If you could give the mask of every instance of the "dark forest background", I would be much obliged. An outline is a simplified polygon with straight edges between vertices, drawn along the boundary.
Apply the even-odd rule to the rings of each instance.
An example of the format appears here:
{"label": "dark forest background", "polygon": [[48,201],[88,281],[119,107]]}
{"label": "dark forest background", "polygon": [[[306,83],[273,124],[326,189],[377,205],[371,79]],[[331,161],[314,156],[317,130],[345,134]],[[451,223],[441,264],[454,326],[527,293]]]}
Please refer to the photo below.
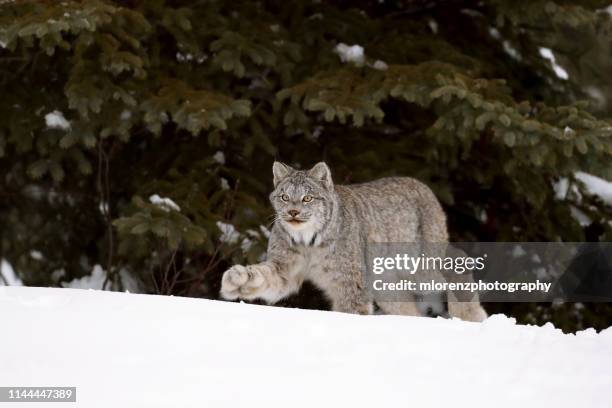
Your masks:
{"label": "dark forest background", "polygon": [[[6,259],[26,286],[59,286],[91,274],[95,264],[104,268],[104,289],[217,298],[221,273],[231,264],[256,262],[263,254],[272,211],[266,199],[271,189],[271,164],[275,158],[304,169],[321,160],[329,162],[337,183],[353,183],[393,175],[413,176],[430,185],[447,210],[452,241],[612,241],[612,207],[581,182],[581,172],[612,180],[612,21],[606,1],[429,0],[379,1],[263,1],[95,0],[37,1],[0,1],[0,258]],[[524,304],[486,304],[489,313],[503,312],[524,323],[552,322],[567,332],[593,326],[599,329],[612,325],[612,307],[608,304]],[[283,305],[326,308],[326,301],[309,286]],[[152,195],[173,200],[181,209],[151,202]]]}

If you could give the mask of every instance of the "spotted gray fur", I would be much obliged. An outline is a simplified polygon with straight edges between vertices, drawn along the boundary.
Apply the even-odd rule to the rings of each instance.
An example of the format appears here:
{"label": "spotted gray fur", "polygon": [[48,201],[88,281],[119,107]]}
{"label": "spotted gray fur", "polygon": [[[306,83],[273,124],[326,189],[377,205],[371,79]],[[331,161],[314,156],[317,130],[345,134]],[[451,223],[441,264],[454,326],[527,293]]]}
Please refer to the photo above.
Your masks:
{"label": "spotted gray fur", "polygon": [[[368,242],[426,242],[443,243],[448,241],[445,214],[434,194],[426,185],[412,178],[402,177],[385,178],[363,184],[347,185],[334,185],[329,167],[323,161],[306,171],[297,170],[276,161],[273,166],[274,190],[269,197],[276,214],[269,242],[266,262],[247,266],[235,265],[223,274],[221,294],[226,299],[261,299],[273,303],[299,290],[304,280],[309,280],[322,289],[331,301],[334,311],[365,314],[373,313],[373,301],[363,286],[364,261]],[[449,314],[467,320],[481,321],[487,315],[477,302],[449,302]],[[376,302],[383,312],[390,314],[420,315],[415,302]]]}

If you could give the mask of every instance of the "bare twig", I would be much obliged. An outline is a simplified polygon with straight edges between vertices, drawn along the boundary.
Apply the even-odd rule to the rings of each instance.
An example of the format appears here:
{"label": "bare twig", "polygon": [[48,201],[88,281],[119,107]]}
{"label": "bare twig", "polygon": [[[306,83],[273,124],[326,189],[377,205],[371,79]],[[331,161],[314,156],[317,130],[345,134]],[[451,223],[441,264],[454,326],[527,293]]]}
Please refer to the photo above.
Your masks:
{"label": "bare twig", "polygon": [[[170,283],[169,278],[170,269],[174,269],[175,274],[176,271],[175,259],[178,249],[173,250],[169,260],[166,266],[164,274],[164,279],[163,283],[164,287],[164,294],[168,294],[168,295],[172,294],[173,284]],[[173,281],[177,280],[173,277]]]}
{"label": "bare twig", "polygon": [[[160,274],[156,277],[155,268],[153,265],[150,272],[157,294],[165,295],[169,295],[173,294],[174,288],[178,280],[178,276],[182,273],[183,269],[177,269],[176,264],[176,256],[178,252],[178,248],[173,250],[172,251],[167,261],[165,261],[166,256],[163,254],[167,252],[163,240],[157,240],[157,262],[158,270]],[[170,277],[171,270],[174,274]]]}
{"label": "bare twig", "polygon": [[112,224],[112,216],[110,210],[110,162],[109,157],[103,146],[103,142],[101,139],[98,144],[98,161],[97,184],[99,195],[100,205],[100,209],[103,215],[106,225],[107,230],[108,250],[106,266],[106,277],[102,288],[105,290],[110,283],[111,289],[116,288],[121,289],[117,273],[113,269],[114,247],[114,234]]}
{"label": "bare twig", "polygon": [[154,271],[155,270],[154,267],[153,263],[151,263],[150,272],[150,276],[155,288],[155,293],[157,294],[161,294],[160,288],[157,282]]}
{"label": "bare twig", "polygon": [[[217,244],[213,253],[209,259],[207,264],[201,271],[193,281],[187,290],[187,296],[191,295],[196,288],[202,283],[206,275],[218,265],[223,259],[218,257],[221,249],[223,245]],[[239,180],[237,180],[231,195],[224,205],[224,220],[228,221],[235,204],[235,199],[239,186]],[[236,247],[230,254],[237,249]]]}
{"label": "bare twig", "polygon": [[173,292],[175,287],[178,280],[178,278],[183,271],[183,268],[177,270],[175,259],[174,259],[177,252],[177,250],[175,250],[173,255],[172,262],[172,266],[174,271],[173,276],[173,278],[170,287],[170,291]]}

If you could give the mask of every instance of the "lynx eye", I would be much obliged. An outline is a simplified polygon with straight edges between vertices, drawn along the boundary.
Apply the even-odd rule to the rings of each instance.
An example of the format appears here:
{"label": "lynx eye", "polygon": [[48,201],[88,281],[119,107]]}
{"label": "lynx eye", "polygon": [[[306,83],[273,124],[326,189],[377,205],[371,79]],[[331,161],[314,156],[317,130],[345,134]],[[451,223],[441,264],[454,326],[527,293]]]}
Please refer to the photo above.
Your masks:
{"label": "lynx eye", "polygon": [[285,194],[284,194],[282,195],[281,196],[281,200],[286,202],[289,201],[289,196]]}
{"label": "lynx eye", "polygon": [[302,199],[303,202],[307,203],[312,201],[313,200],[313,196],[309,195],[305,195]]}

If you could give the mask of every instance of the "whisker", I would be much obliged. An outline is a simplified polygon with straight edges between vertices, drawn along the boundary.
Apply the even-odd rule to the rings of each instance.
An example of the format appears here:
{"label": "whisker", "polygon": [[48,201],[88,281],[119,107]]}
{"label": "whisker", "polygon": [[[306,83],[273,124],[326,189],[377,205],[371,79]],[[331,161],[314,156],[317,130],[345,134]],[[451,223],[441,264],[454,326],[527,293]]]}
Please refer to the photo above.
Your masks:
{"label": "whisker", "polygon": [[271,218],[273,219],[268,223],[267,228],[270,229],[276,221],[277,221],[281,218],[276,214],[274,214]]}

